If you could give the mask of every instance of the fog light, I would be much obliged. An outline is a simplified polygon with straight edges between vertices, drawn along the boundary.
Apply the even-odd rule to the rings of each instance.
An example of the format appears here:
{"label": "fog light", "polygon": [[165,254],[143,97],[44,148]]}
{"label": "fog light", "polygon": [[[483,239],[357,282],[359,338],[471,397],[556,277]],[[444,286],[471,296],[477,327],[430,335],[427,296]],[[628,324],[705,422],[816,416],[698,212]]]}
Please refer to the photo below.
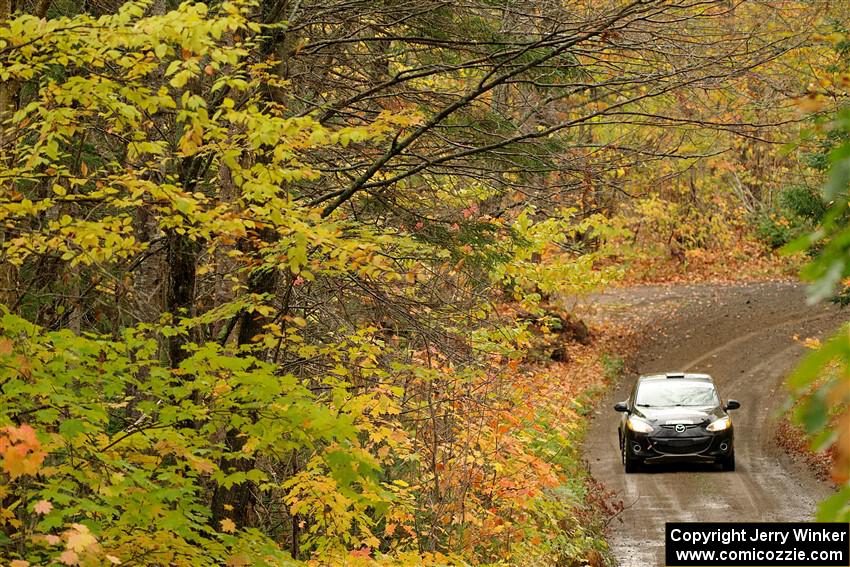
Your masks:
{"label": "fog light", "polygon": [[633,450],[635,453],[639,453],[641,450],[641,446],[638,444],[634,444],[633,446]]}
{"label": "fog light", "polygon": [[725,452],[726,451],[728,450],[728,444],[724,442],[720,444],[720,449]]}

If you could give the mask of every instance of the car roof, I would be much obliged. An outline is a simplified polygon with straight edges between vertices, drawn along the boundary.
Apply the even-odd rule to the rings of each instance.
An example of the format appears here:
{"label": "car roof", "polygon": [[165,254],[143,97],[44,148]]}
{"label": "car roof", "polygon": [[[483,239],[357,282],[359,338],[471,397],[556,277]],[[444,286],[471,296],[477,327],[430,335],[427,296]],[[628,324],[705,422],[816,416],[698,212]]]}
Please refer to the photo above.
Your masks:
{"label": "car roof", "polygon": [[642,375],[638,378],[639,382],[651,381],[674,380],[682,380],[714,383],[710,375],[702,373],[667,372],[665,373],[661,373]]}

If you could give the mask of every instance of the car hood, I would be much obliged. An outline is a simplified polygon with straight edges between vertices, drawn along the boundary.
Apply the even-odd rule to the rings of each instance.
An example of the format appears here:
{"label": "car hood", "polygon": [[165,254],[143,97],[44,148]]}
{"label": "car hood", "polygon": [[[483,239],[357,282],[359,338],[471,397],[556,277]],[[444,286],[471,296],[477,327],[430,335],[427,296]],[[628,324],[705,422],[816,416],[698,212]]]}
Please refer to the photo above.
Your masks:
{"label": "car hood", "polygon": [[690,424],[701,424],[710,422],[723,417],[725,413],[720,406],[710,406],[706,407],[635,407],[633,413],[655,425],[663,425],[667,424],[672,425],[679,423]]}

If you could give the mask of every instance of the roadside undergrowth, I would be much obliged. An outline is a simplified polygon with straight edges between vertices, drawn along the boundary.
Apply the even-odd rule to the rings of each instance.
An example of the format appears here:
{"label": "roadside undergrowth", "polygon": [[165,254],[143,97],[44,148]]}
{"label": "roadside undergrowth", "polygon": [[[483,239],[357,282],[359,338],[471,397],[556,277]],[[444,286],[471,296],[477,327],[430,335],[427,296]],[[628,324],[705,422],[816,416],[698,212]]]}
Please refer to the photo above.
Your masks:
{"label": "roadside undergrowth", "polygon": [[557,565],[574,566],[584,565],[599,566],[614,564],[605,539],[605,529],[610,519],[622,510],[622,502],[591,476],[581,450],[592,412],[610,388],[621,380],[626,369],[626,359],[636,351],[636,334],[626,324],[609,322],[592,323],[587,335],[576,336],[570,324],[564,329],[553,330],[546,328],[536,336],[533,352],[538,360],[530,360],[527,371],[531,380],[525,394],[529,413],[524,417],[531,426],[527,429],[531,443],[541,458],[552,464],[558,472],[558,484],[548,492],[543,507],[547,514],[569,513],[557,521],[562,533],[547,541],[529,540],[521,556],[531,558],[555,557]]}
{"label": "roadside undergrowth", "polygon": [[783,280],[795,280],[800,264],[799,259],[782,256],[756,241],[742,236],[741,240],[733,247],[716,249],[696,248],[683,251],[678,255],[664,254],[638,256],[630,260],[622,285],[646,283],[660,284],[747,282]]}
{"label": "roadside undergrowth", "polygon": [[610,245],[620,253],[608,260],[626,267],[621,285],[644,283],[697,283],[790,279],[796,275],[801,265],[801,257],[791,257],[777,253],[774,246],[761,237],[748,219],[750,214],[743,208],[730,207],[727,203],[706,197],[683,205],[681,194],[677,198],[663,197],[657,194],[650,194],[618,212],[610,221],[613,227]]}
{"label": "roadside undergrowth", "polygon": [[[817,401],[817,392],[829,379],[828,374],[837,372],[837,367],[833,364],[826,366],[824,375],[810,386],[812,394],[807,396],[790,398],[784,407],[775,436],[778,444],[793,458],[804,463],[818,479],[832,482],[836,487],[845,481],[839,473],[840,463],[840,455],[831,437],[812,434],[807,430],[814,430],[826,424],[833,430],[839,427],[841,412],[828,411],[821,400],[819,404],[813,403],[813,399]],[[795,339],[808,349],[815,351],[822,346],[821,341],[815,338],[801,339],[795,335]]]}
{"label": "roadside undergrowth", "polygon": [[819,480],[831,480],[831,470],[833,466],[834,452],[831,448],[821,452],[812,450],[811,439],[805,432],[803,428],[793,423],[789,415],[782,415],[775,436],[777,442],[791,457],[804,463]]}

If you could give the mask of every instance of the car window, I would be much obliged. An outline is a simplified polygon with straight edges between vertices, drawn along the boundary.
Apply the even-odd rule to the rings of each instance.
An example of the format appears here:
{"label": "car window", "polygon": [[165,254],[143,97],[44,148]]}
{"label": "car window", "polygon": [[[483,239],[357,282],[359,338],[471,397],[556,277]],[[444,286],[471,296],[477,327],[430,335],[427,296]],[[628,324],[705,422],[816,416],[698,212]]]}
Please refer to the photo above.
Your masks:
{"label": "car window", "polygon": [[709,382],[680,381],[667,379],[663,380],[643,382],[639,384],[635,399],[635,405],[640,407],[707,406],[719,405],[719,400],[714,385]]}

